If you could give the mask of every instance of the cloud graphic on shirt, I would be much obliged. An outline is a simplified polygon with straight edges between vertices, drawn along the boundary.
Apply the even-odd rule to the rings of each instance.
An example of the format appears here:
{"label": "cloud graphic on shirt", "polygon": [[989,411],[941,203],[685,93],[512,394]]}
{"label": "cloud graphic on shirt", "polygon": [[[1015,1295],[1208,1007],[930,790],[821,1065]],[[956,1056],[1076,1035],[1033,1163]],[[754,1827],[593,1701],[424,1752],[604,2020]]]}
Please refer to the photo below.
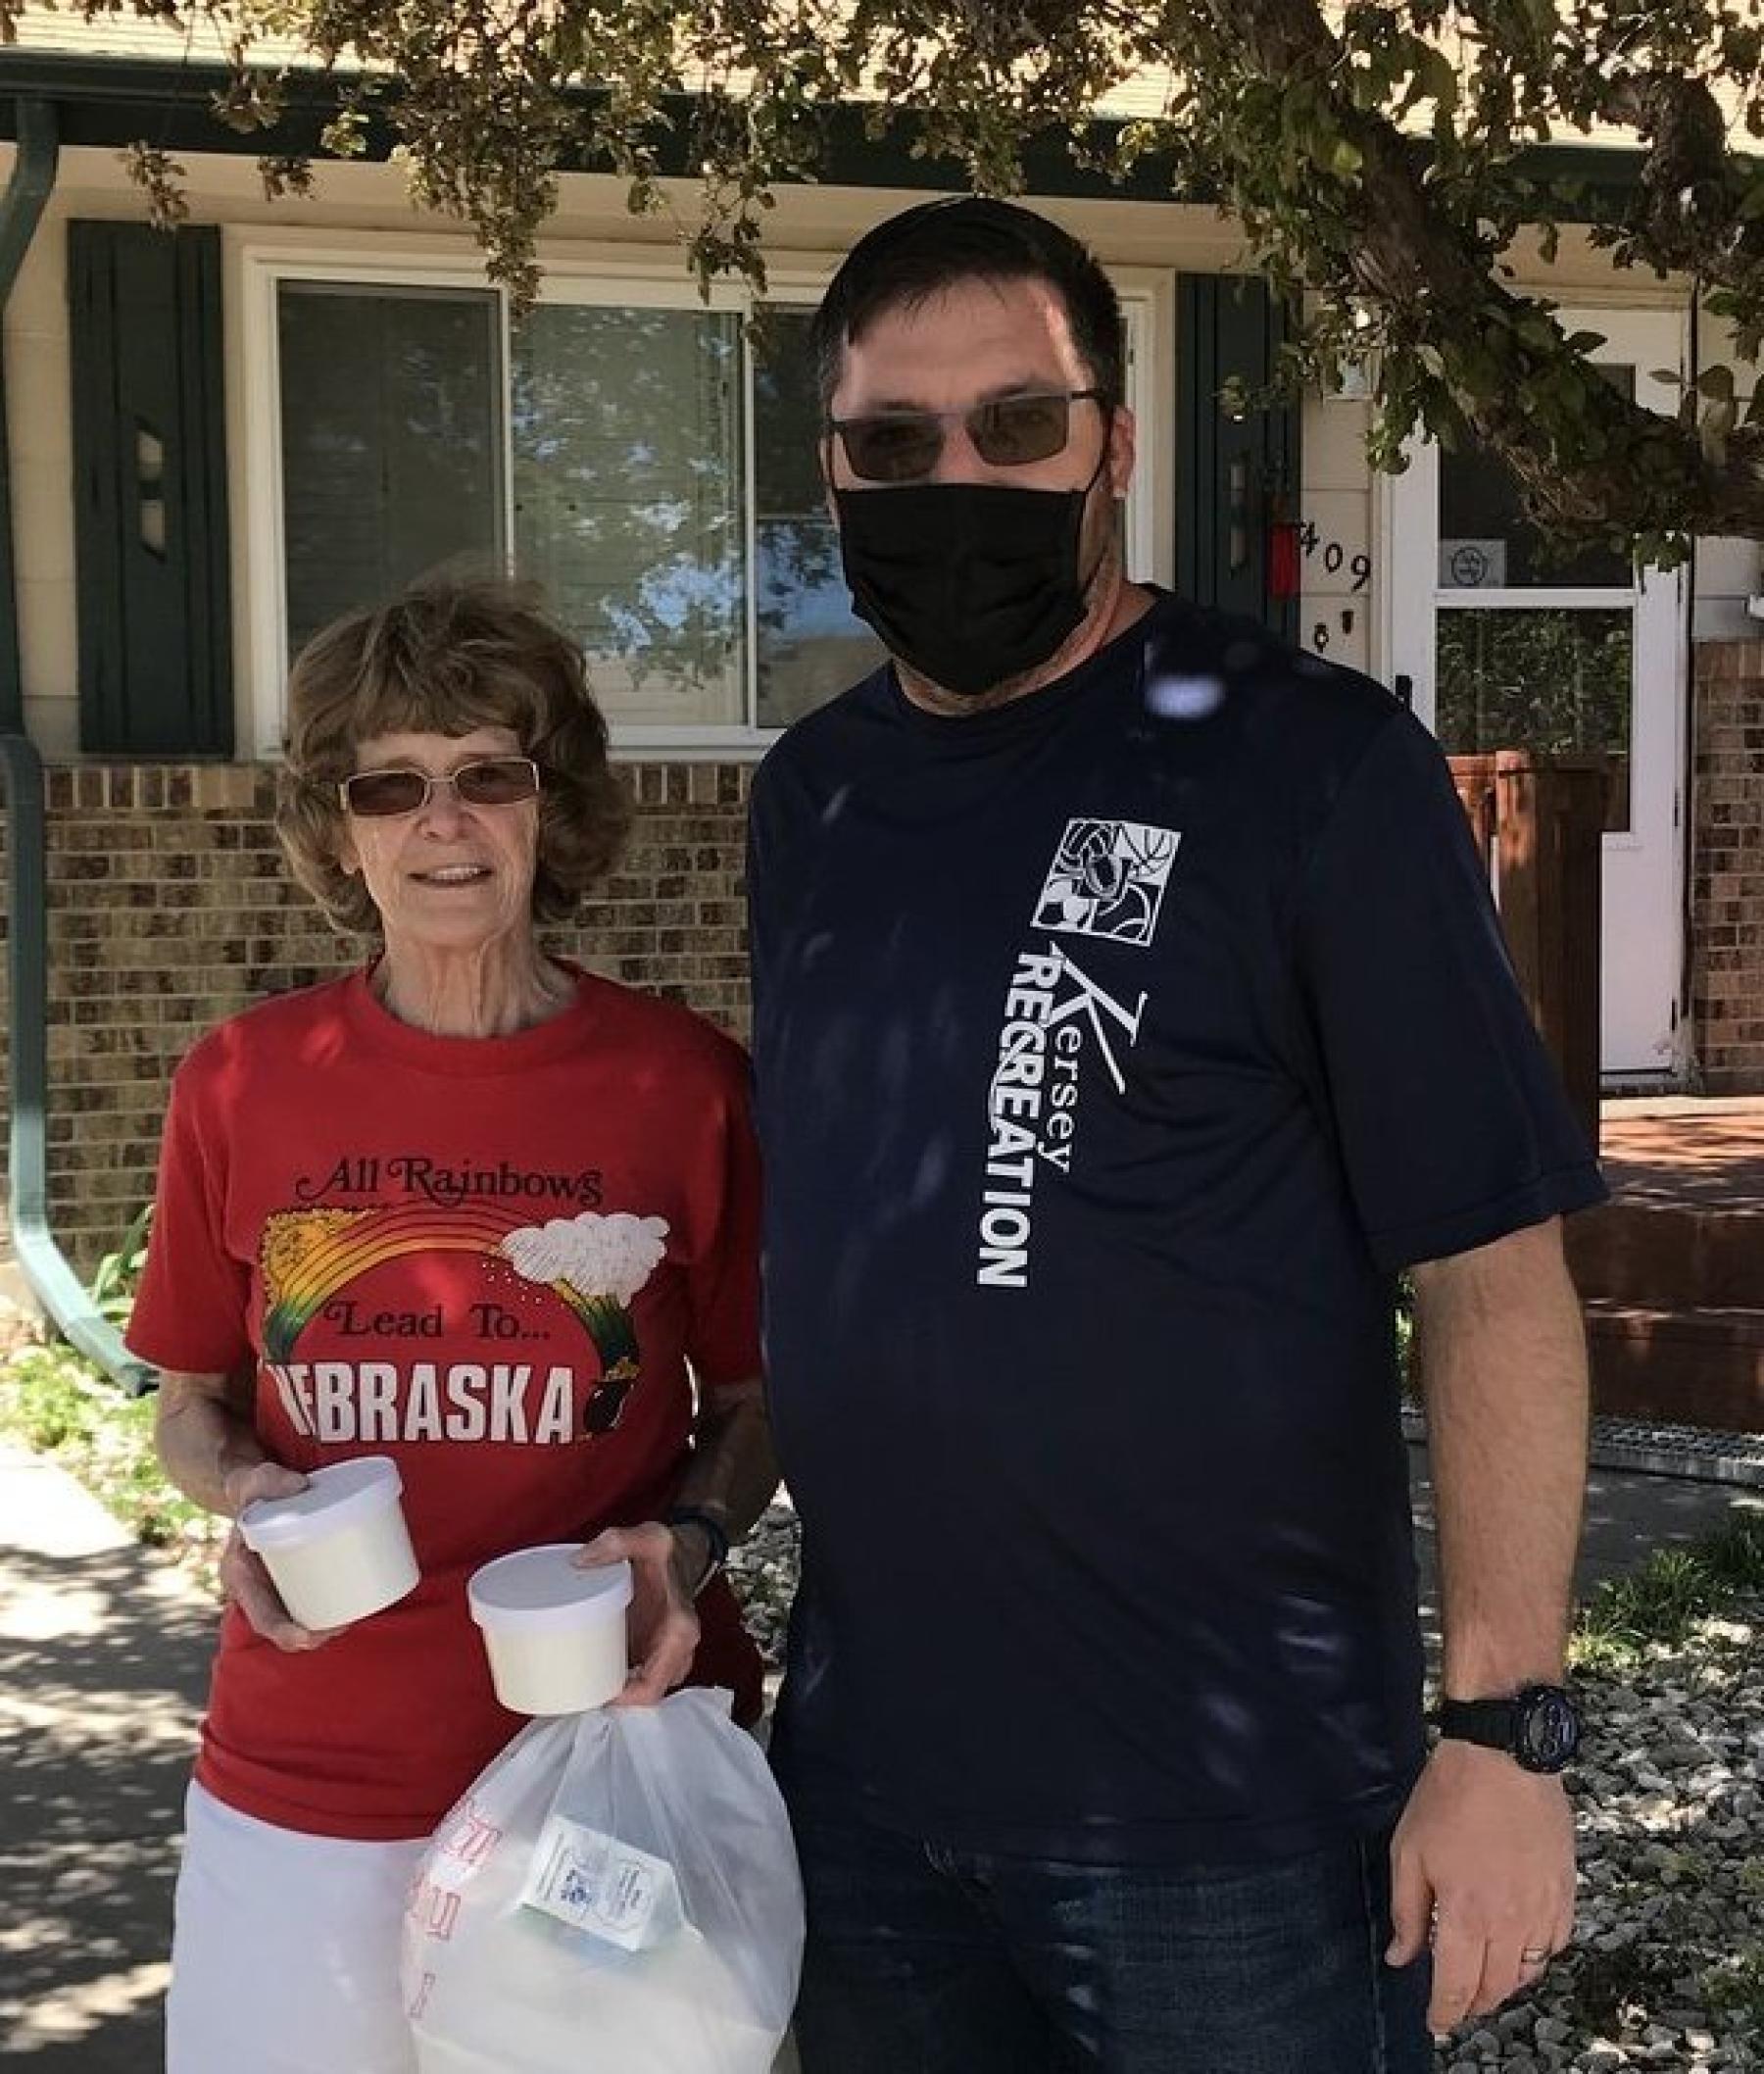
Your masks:
{"label": "cloud graphic on shirt", "polygon": [[522,1278],[546,1285],[565,1283],[582,1295],[607,1298],[627,1307],[663,1260],[669,1226],[665,1218],[624,1212],[603,1213],[589,1211],[570,1219],[552,1219],[541,1225],[520,1227],[506,1233],[497,1249]]}

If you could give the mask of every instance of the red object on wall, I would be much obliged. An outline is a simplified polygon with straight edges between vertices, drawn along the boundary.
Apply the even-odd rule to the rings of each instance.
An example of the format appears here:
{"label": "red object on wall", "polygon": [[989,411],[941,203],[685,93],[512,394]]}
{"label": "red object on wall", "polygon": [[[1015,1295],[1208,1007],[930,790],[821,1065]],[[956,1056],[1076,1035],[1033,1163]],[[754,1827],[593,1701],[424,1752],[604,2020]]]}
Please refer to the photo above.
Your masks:
{"label": "red object on wall", "polygon": [[1300,588],[1299,525],[1295,521],[1277,520],[1269,526],[1266,586],[1269,599],[1281,600],[1298,597]]}

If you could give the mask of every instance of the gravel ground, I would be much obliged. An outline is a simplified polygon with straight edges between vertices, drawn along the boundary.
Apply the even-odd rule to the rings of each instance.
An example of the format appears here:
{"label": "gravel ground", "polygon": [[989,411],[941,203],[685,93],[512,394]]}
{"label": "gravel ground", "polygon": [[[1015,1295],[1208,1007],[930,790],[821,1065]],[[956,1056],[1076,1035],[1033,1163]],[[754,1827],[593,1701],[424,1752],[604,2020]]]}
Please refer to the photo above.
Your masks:
{"label": "gravel ground", "polygon": [[[1592,1728],[1588,1757],[1573,1781],[1578,1815],[1581,1890],[1578,1943],[1533,1994],[1457,2034],[1439,2053],[1445,2074],[1542,2074],[1554,2069],[1764,2070],[1764,1602],[1747,1602],[1699,1625],[1687,1645],[1656,1649],[1629,1675],[1580,1677]],[[779,1665],[797,1561],[798,1526],[790,1506],[777,1504],[731,1560],[731,1570],[769,1664]]]}
{"label": "gravel ground", "polygon": [[1687,1645],[1655,1648],[1637,1670],[1623,1677],[1582,1677],[1593,1737],[1576,1781],[1582,1873],[1578,1946],[1534,1995],[1449,2048],[1444,2063],[1454,2074],[1556,2068],[1756,2069],[1764,2066],[1764,1600],[1732,1606],[1725,1617],[1701,1622]]}
{"label": "gravel ground", "polygon": [[727,1569],[745,1610],[748,1624],[763,1654],[769,1671],[782,1669],[788,1613],[796,1585],[801,1529],[794,1508],[786,1499],[771,1506],[742,1543],[731,1554]]}

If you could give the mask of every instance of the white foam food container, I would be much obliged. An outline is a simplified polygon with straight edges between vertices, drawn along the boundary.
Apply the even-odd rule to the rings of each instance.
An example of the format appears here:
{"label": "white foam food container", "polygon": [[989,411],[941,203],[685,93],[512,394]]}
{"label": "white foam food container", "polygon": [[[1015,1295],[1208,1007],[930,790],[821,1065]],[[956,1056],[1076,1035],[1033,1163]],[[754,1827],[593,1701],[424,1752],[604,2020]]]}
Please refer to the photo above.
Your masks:
{"label": "white foam food container", "polygon": [[347,1625],[378,1611],[406,1596],[418,1583],[419,1573],[401,1505],[402,1479],[396,1463],[388,1457],[368,1455],[310,1470],[307,1489],[287,1498],[259,1500],[243,1507],[237,1522],[245,1543],[261,1556],[292,1618],[308,1628],[326,1629]]}
{"label": "white foam food container", "polygon": [[497,1698],[511,1711],[534,1715],[571,1714],[603,1705],[621,1690],[628,1670],[626,1613],[633,1592],[630,1564],[625,1560],[594,1568],[579,1568],[572,1560],[583,1543],[563,1543],[518,1550],[478,1568],[468,1580],[467,1595],[472,1617],[481,1629]]}

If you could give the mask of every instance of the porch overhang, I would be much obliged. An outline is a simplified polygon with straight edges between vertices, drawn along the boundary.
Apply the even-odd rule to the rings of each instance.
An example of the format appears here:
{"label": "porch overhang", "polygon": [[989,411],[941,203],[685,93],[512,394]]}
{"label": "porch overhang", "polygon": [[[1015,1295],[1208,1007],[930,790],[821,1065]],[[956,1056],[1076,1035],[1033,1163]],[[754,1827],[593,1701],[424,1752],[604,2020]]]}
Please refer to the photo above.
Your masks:
{"label": "porch overhang", "polygon": [[[321,132],[339,109],[339,82],[318,69],[284,75],[285,114],[273,126],[241,132],[220,121],[213,104],[231,76],[225,65],[13,49],[0,51],[0,142],[17,138],[17,97],[32,97],[55,105],[63,146],[122,149],[143,140],[173,154],[325,157]],[[916,155],[923,123],[911,109],[894,110],[881,136],[867,133],[872,107],[851,101],[825,114],[824,184],[908,191],[957,191],[968,184],[962,164],[949,156]],[[1052,130],[1029,143],[1022,156],[1027,191],[1041,196],[1205,206],[1218,203],[1217,192],[1198,186],[1176,187],[1168,159],[1148,154],[1119,181],[1077,162],[1065,135]],[[1640,149],[1554,144],[1529,149],[1518,162],[1526,176],[1577,182],[1577,198],[1561,212],[1563,222],[1589,222],[1635,190],[1645,156]],[[694,178],[690,137],[695,97],[680,94],[667,105],[673,121],[657,147],[665,177]],[[1083,155],[1104,159],[1127,123],[1099,119],[1086,125],[1079,144]],[[367,123],[361,157],[383,162],[400,140],[382,116]],[[564,162],[565,172],[611,173],[612,166],[581,155]],[[383,96],[396,97],[397,82],[386,81]],[[593,89],[583,89],[584,106],[592,105]]]}

